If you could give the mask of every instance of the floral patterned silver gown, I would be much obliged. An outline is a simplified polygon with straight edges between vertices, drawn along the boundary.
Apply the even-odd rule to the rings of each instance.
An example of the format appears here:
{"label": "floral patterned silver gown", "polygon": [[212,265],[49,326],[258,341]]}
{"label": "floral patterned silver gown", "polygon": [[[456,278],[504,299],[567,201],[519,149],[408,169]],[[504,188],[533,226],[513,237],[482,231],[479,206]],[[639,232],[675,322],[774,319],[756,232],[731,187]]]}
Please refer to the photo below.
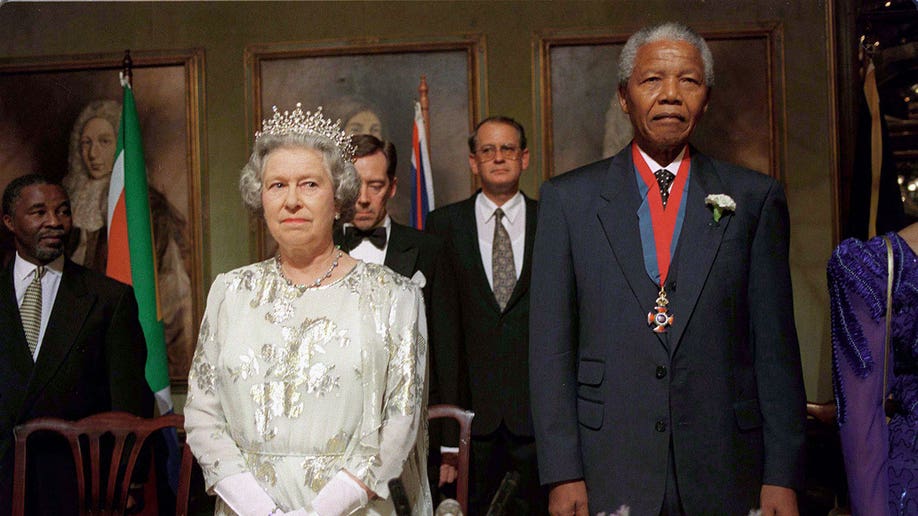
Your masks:
{"label": "floral patterned silver gown", "polygon": [[[430,514],[432,503],[426,476],[427,432],[425,381],[427,362],[426,324],[422,297],[415,284],[384,267],[360,262],[343,277],[327,285],[309,289],[290,284],[282,275],[277,259],[271,259],[218,275],[210,291],[190,374],[185,412],[188,441],[202,468],[208,492],[220,479],[249,470],[283,511],[305,507],[340,469],[345,469],[379,495],[357,514],[395,514],[386,483],[395,476],[401,476],[415,514]],[[215,514],[233,514],[232,510],[218,500]]]}

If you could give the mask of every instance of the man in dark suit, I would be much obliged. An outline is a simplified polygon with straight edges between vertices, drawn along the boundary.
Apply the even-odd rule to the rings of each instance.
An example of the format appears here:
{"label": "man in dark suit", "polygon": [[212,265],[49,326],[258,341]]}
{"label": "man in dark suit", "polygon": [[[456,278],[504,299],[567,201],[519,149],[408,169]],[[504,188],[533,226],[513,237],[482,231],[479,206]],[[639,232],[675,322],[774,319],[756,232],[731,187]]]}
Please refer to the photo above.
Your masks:
{"label": "man in dark suit", "polygon": [[433,342],[443,400],[474,410],[470,494],[470,514],[484,514],[505,473],[515,469],[521,477],[516,496],[509,508],[509,514],[545,513],[545,492],[539,487],[528,389],[529,295],[530,264],[538,205],[519,191],[520,175],[528,168],[529,156],[523,127],[511,118],[496,116],[482,121],[469,139],[469,162],[473,173],[480,181],[481,191],[464,201],[436,209],[427,217],[427,231],[444,237],[453,281],[452,297],[433,313],[434,326],[443,329],[444,337]]}
{"label": "man in dark suit", "polygon": [[622,504],[630,506],[632,514],[743,514],[760,505],[764,514],[797,514],[795,490],[802,487],[801,462],[805,420],[804,389],[793,312],[788,256],[788,212],[782,187],[771,177],[707,157],[686,143],[706,107],[713,78],[713,60],[704,39],[683,25],[671,23],[644,29],[633,35],[623,49],[619,65],[619,103],[634,127],[634,142],[617,155],[560,176],[543,185],[533,263],[530,371],[541,480],[550,486],[551,514],[584,514],[617,511]]}
{"label": "man in dark suit", "polygon": [[[0,514],[10,513],[13,470],[13,426],[37,417],[50,416],[74,420],[104,411],[123,410],[147,417],[152,413],[152,397],[145,380],[146,345],[137,315],[137,304],[131,288],[71,262],[61,254],[72,226],[69,200],[63,187],[35,174],[13,179],[2,196],[3,224],[15,236],[16,256],[0,275]],[[27,514],[77,514],[75,473],[69,447],[63,440],[38,435],[29,441]]]}
{"label": "man in dark suit", "polygon": [[396,194],[397,188],[396,168],[397,164],[397,153],[392,143],[367,134],[359,134],[352,137],[352,142],[355,146],[356,167],[361,179],[361,188],[352,222],[345,225],[334,233],[334,242],[352,256],[367,262],[381,264],[406,277],[414,279],[423,289],[426,306],[430,308],[430,294],[443,245],[439,238],[393,221],[387,211],[387,202]]}

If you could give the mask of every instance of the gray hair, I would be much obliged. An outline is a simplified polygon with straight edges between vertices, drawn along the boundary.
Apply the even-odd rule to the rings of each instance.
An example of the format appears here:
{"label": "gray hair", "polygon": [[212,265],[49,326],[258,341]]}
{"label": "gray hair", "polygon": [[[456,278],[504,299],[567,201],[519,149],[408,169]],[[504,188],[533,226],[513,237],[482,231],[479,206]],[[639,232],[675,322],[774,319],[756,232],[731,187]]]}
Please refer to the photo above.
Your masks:
{"label": "gray hair", "polygon": [[705,40],[697,33],[686,25],[676,22],[668,22],[660,24],[642,28],[631,36],[627,41],[620,55],[618,64],[619,86],[625,88],[633,71],[637,52],[643,45],[658,41],[666,40],[687,42],[698,49],[701,55],[704,67],[704,77],[705,85],[710,88],[714,85],[714,79],[713,58],[710,50]]}
{"label": "gray hair", "polygon": [[283,148],[298,148],[318,151],[322,156],[326,170],[333,183],[335,204],[341,218],[335,224],[342,224],[352,219],[361,184],[359,176],[353,164],[343,158],[338,148],[332,140],[324,136],[314,133],[298,134],[287,133],[279,135],[263,134],[255,142],[252,154],[241,172],[239,186],[244,204],[255,213],[260,214],[263,208],[261,196],[263,174],[268,155],[275,150]]}
{"label": "gray hair", "polygon": [[81,139],[84,126],[92,119],[99,118],[108,121],[114,130],[115,137],[118,136],[122,107],[120,102],[113,100],[94,100],[85,106],[74,123],[70,134],[68,164],[68,171],[62,182],[68,192],[80,191],[89,180],[91,174],[83,161],[81,150]]}

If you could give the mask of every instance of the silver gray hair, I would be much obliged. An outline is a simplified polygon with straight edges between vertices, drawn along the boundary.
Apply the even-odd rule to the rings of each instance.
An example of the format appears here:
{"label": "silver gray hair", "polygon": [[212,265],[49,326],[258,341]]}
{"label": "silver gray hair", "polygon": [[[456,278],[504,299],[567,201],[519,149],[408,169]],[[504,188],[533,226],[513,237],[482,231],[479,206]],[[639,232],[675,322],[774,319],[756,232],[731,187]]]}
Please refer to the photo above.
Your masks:
{"label": "silver gray hair", "polygon": [[619,86],[624,88],[630,79],[638,50],[645,44],[663,40],[680,41],[685,41],[698,49],[701,55],[704,67],[704,80],[707,87],[714,87],[714,66],[712,54],[705,40],[697,33],[686,25],[676,22],[667,22],[660,24],[642,28],[631,36],[627,41],[620,55],[618,64]]}
{"label": "silver gray hair", "polygon": [[356,201],[359,195],[361,182],[354,164],[343,158],[338,148],[330,138],[314,133],[300,134],[286,133],[281,135],[263,134],[255,142],[252,154],[241,172],[239,186],[244,204],[255,213],[261,214],[263,208],[261,196],[262,190],[262,179],[267,158],[271,152],[283,148],[298,148],[318,151],[322,156],[326,171],[332,180],[335,202],[340,218],[335,224],[340,224],[350,221],[354,214]]}

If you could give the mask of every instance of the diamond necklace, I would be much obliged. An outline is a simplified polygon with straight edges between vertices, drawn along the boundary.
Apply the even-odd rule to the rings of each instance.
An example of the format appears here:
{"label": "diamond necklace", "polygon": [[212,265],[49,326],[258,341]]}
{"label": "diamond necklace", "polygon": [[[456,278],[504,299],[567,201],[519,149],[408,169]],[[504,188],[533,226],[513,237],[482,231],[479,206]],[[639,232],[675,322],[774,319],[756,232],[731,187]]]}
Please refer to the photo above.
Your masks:
{"label": "diamond necklace", "polygon": [[[345,254],[338,248],[338,252],[326,273],[318,278],[314,282],[301,286],[305,288],[315,288],[319,286],[327,279],[331,276],[334,270],[339,265],[339,259]],[[280,255],[276,255],[276,259],[282,275],[287,282],[293,285],[296,285],[289,279],[284,271]]]}

